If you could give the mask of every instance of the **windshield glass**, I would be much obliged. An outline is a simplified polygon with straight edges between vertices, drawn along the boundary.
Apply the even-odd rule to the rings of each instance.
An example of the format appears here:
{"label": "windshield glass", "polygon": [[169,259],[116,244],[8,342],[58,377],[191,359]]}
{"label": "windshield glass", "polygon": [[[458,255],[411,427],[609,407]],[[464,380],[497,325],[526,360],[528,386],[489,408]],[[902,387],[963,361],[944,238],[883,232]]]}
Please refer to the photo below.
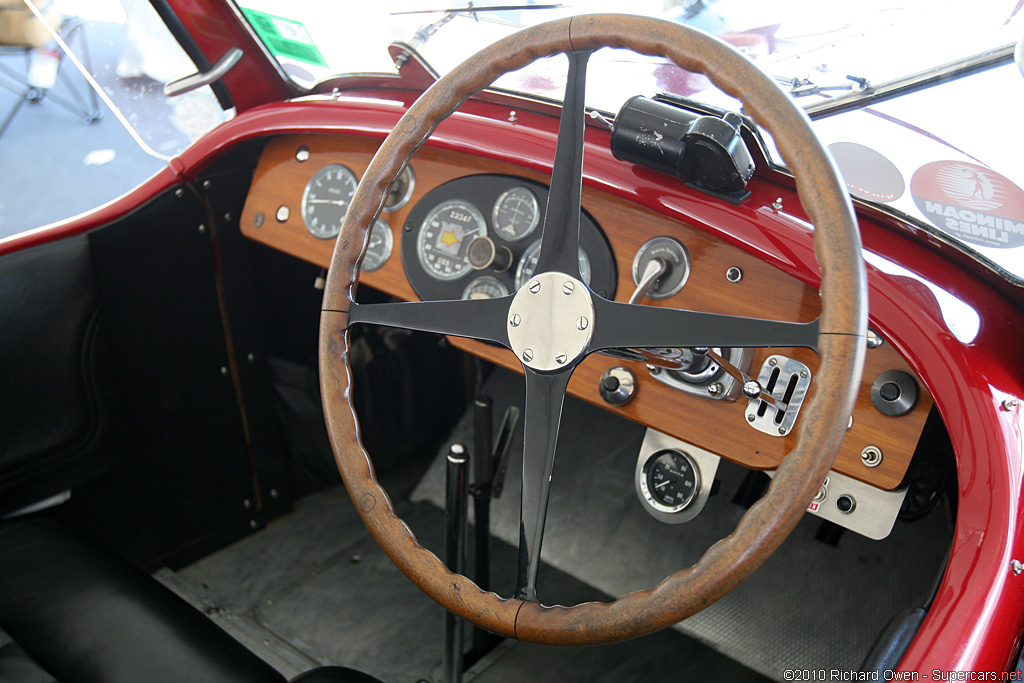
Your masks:
{"label": "windshield glass", "polygon": [[[972,4],[939,0],[863,0],[825,4],[811,0],[632,0],[630,12],[686,24],[718,36],[749,56],[816,117],[816,130],[835,155],[853,196],[912,218],[945,241],[951,241],[1015,279],[1024,280],[1024,177],[1018,161],[1024,146],[1005,120],[1024,106],[1024,76],[1011,64],[876,104],[858,103],[845,113],[829,117],[830,102],[873,93],[879,86],[987,51],[1016,43],[1024,33],[1024,13],[1021,0],[981,0]],[[290,79],[309,89],[330,76],[349,73],[398,73],[386,48],[396,40],[412,46],[441,75],[480,49],[520,28],[574,14],[623,11],[621,0],[595,0],[569,5],[543,0],[441,0],[386,0],[374,3],[325,3],[315,0],[238,0],[241,11]],[[630,96],[669,93],[725,109],[738,110],[739,104],[713,87],[707,79],[656,59],[616,50],[602,50],[592,58],[587,84],[587,105],[614,114]],[[501,77],[495,87],[561,100],[565,82],[565,59],[557,56]],[[488,6],[517,7],[493,12]],[[477,12],[452,11],[472,6]]]}

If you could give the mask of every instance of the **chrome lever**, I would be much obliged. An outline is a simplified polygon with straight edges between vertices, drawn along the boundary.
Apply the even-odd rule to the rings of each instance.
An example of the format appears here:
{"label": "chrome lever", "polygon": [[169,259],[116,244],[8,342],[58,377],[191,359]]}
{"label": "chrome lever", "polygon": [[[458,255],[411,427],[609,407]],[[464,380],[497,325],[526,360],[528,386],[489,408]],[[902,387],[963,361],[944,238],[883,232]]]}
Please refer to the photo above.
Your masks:
{"label": "chrome lever", "polygon": [[706,356],[716,363],[729,375],[740,383],[743,395],[749,399],[759,398],[781,412],[787,411],[787,405],[766,392],[758,381],[751,378],[716,352],[706,347],[697,347],[692,349],[693,353]]}
{"label": "chrome lever", "polygon": [[658,258],[653,258],[648,264],[634,292],[627,303],[633,304],[637,304],[645,298],[648,292],[656,280],[666,272],[668,265],[665,260]]}
{"label": "chrome lever", "polygon": [[221,79],[243,56],[243,50],[237,47],[231,47],[207,72],[199,72],[164,84],[164,95],[170,97],[180,95],[213,83]]}

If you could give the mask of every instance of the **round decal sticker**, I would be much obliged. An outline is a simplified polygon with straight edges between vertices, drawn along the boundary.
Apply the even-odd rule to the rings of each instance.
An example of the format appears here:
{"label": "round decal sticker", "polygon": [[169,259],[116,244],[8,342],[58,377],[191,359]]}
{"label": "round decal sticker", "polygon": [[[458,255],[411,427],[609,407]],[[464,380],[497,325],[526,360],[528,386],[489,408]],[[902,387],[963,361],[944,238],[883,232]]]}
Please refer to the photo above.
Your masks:
{"label": "round decal sticker", "polygon": [[1024,245],[1024,191],[1006,178],[988,168],[965,162],[941,161],[927,164],[916,171],[911,181],[911,193],[918,208],[930,221],[945,232],[963,241],[980,246],[999,248],[1014,248]]}
{"label": "round decal sticker", "polygon": [[833,156],[843,176],[845,184],[853,196],[875,202],[891,202],[903,196],[906,186],[902,174],[890,160],[878,152],[861,144],[850,142],[837,142],[829,145],[828,149]]}

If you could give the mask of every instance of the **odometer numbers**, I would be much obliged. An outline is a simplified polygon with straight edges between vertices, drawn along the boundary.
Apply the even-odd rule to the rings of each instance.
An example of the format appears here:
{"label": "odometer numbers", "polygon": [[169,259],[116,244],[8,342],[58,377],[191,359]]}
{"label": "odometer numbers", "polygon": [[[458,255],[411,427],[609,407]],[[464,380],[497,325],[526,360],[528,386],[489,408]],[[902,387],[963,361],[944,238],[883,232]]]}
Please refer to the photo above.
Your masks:
{"label": "odometer numbers", "polygon": [[444,281],[457,280],[473,270],[465,256],[469,244],[475,237],[488,235],[485,220],[477,208],[463,200],[455,199],[443,202],[432,209],[421,224],[417,242],[417,256],[422,267],[433,278]]}

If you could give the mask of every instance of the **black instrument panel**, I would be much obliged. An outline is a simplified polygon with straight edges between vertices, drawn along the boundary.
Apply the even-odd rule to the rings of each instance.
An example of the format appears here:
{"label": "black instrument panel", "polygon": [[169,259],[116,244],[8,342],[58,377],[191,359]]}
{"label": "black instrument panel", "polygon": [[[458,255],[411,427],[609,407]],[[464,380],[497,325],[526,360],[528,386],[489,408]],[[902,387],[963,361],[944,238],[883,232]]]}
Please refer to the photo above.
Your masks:
{"label": "black instrument panel", "polygon": [[[448,300],[475,297],[500,297],[515,292],[532,274],[538,253],[549,189],[543,184],[514,176],[483,174],[459,178],[440,185],[423,196],[410,212],[402,232],[401,253],[406,276],[418,296],[424,300]],[[585,211],[581,211],[580,240],[580,262],[583,279],[597,295],[610,299],[614,297],[617,279],[615,262],[609,243],[598,225]],[[467,254],[469,245],[475,237],[489,237],[497,249],[507,249],[511,254],[511,264],[500,272],[492,268],[476,271],[469,265]]]}

